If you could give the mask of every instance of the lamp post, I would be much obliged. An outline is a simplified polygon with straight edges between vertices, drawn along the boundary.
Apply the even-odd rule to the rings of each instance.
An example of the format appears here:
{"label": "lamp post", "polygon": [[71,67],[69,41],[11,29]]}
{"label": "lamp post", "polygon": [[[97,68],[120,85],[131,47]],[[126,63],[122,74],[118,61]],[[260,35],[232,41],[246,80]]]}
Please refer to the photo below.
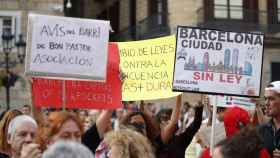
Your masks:
{"label": "lamp post", "polygon": [[18,52],[17,56],[19,60],[19,61],[22,65],[24,63],[25,55],[26,42],[24,41],[22,33],[21,35],[20,33],[18,42],[15,43],[17,44],[15,44],[17,48],[17,54]]}
{"label": "lamp post", "polygon": [[[13,43],[14,35],[12,35],[10,31],[4,31],[2,35],[2,42],[3,52],[5,56],[5,63],[6,75],[3,79],[2,82],[6,89],[6,101],[7,109],[10,109],[10,87],[14,84],[17,79],[17,75],[14,74],[10,72],[10,58],[9,56],[12,51],[12,50],[14,47]],[[19,59],[20,63],[22,63],[24,62],[25,52],[26,43],[25,42],[22,35],[19,36],[19,41],[15,43],[16,46],[18,51],[16,52],[18,53],[17,56]]]}
{"label": "lamp post", "polygon": [[72,5],[71,0],[67,0],[66,7],[66,16],[70,16],[70,10],[72,7]]}

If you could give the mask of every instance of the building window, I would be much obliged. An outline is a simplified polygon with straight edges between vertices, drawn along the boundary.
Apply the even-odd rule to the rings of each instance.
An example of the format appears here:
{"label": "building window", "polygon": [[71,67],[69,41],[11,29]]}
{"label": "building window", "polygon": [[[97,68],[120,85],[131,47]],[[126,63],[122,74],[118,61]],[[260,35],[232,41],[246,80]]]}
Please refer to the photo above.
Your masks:
{"label": "building window", "polygon": [[243,0],[236,0],[232,1],[228,0],[214,0],[214,17],[217,19],[243,19],[244,15],[243,14]]}
{"label": "building window", "polygon": [[12,18],[10,17],[5,17],[1,20],[3,20],[2,23],[2,32],[5,33],[3,32],[12,33]]}
{"label": "building window", "polygon": [[0,46],[2,43],[2,38],[1,38],[3,33],[12,33],[14,32],[12,28],[13,27],[12,24],[12,18],[10,17],[5,17],[1,16],[0,19],[0,39],[1,37],[0,42]]}
{"label": "building window", "polygon": [[279,24],[280,22],[280,0],[267,0],[267,11],[268,15],[267,13],[268,24]]}
{"label": "building window", "polygon": [[[2,37],[2,34],[5,32],[11,33],[11,34],[15,35],[16,38],[18,38],[18,35],[21,34],[21,12],[19,11],[0,11],[0,37]],[[0,48],[2,43],[2,38],[0,38]],[[15,39],[13,40],[17,40],[19,39]]]}

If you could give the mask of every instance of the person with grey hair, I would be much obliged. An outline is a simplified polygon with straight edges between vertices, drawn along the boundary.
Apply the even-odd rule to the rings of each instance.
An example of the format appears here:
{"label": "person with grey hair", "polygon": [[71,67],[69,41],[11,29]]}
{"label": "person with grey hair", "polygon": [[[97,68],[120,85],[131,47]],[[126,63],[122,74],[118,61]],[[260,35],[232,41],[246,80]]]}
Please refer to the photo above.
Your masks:
{"label": "person with grey hair", "polygon": [[41,152],[39,149],[39,145],[34,143],[35,137],[37,132],[38,126],[35,120],[31,117],[27,115],[20,115],[11,120],[11,121],[8,127],[7,138],[8,145],[9,143],[11,147],[11,153],[10,157],[13,158],[40,158],[41,156]]}
{"label": "person with grey hair", "polygon": [[87,147],[80,143],[72,141],[59,141],[53,144],[43,153],[42,158],[94,158],[93,154],[92,153]]}

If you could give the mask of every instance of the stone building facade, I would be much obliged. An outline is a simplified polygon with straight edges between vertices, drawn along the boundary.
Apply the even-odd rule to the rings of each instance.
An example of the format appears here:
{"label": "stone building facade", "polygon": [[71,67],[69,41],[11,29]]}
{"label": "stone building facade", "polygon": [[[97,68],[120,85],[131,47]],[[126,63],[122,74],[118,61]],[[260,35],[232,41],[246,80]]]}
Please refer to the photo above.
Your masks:
{"label": "stone building facade", "polygon": [[111,41],[122,41],[148,39],[173,34],[175,34],[177,25],[195,26],[209,28],[242,32],[250,32],[265,33],[265,39],[262,77],[262,93],[265,86],[271,81],[280,80],[280,73],[279,69],[280,65],[280,0],[110,0],[96,0],[91,1],[93,6],[103,6],[102,9],[94,9],[93,13],[90,18],[98,18],[110,20],[112,26],[115,31],[111,36]]}
{"label": "stone building facade", "polygon": [[[16,43],[19,39],[19,35],[21,34],[25,40],[27,33],[27,28],[28,14],[33,13],[64,16],[63,0],[4,0],[0,0],[0,36],[2,36],[3,32],[8,31],[14,35],[13,41],[11,42]],[[10,61],[11,65],[9,66],[10,72],[17,74],[19,76],[16,83],[10,88],[10,107],[20,106],[24,104],[31,104],[31,99],[30,101],[31,96],[29,84],[23,73],[24,71],[24,65],[18,62],[17,54],[17,50],[15,46],[9,54]],[[0,38],[0,76],[5,76],[6,74],[4,53],[2,51],[2,38]],[[0,91],[0,104],[1,108],[6,108],[6,88],[1,84]]]}

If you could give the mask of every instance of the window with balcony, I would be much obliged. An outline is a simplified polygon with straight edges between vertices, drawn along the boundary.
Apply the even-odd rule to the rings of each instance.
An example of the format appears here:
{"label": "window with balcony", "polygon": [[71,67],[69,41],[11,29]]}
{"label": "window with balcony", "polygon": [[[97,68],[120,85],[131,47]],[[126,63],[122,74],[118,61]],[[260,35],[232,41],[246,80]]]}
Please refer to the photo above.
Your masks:
{"label": "window with balcony", "polygon": [[199,16],[203,17],[204,21],[222,21],[227,20],[233,21],[258,23],[258,13],[259,15],[258,1],[256,0],[204,0],[204,4],[203,8],[199,9],[198,12]]}
{"label": "window with balcony", "polygon": [[152,19],[153,17],[153,22],[157,25],[162,25],[167,23],[167,0],[150,0],[149,3],[149,14]]}

